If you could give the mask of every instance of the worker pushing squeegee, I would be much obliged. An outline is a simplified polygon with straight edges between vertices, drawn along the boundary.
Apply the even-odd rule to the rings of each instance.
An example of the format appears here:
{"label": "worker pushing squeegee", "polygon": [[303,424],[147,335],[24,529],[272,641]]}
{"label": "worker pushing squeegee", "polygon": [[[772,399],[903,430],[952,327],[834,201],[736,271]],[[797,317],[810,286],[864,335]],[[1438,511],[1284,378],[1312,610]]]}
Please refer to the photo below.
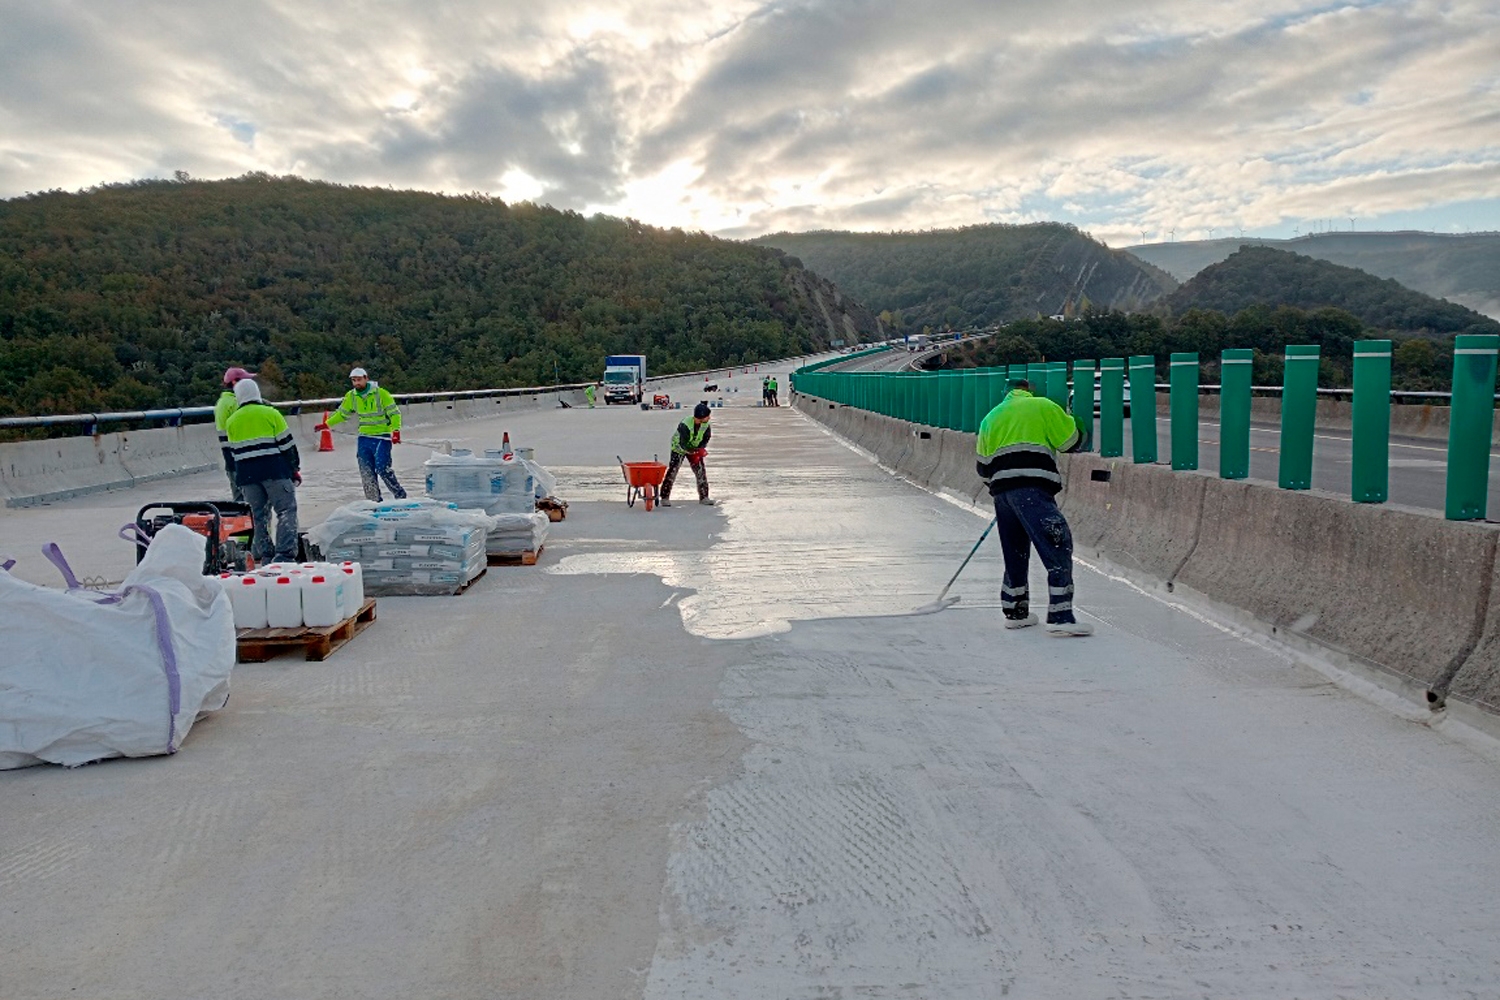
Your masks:
{"label": "worker pushing squeegee", "polygon": [[922,615],[939,612],[960,600],[946,594],[993,529],[998,525],[1004,563],[1002,607],[1006,629],[1018,629],[1038,624],[1038,617],[1029,610],[1028,578],[1030,549],[1034,546],[1047,570],[1049,590],[1047,632],[1062,637],[1090,635],[1093,627],[1076,621],[1073,609],[1072,540],[1070,529],[1054,498],[1063,484],[1056,460],[1056,452],[1086,450],[1092,427],[1049,399],[1032,395],[1028,381],[1013,380],[1005,397],[981,422],[976,443],[978,475],[987,482],[997,513],[936,599],[907,614]]}

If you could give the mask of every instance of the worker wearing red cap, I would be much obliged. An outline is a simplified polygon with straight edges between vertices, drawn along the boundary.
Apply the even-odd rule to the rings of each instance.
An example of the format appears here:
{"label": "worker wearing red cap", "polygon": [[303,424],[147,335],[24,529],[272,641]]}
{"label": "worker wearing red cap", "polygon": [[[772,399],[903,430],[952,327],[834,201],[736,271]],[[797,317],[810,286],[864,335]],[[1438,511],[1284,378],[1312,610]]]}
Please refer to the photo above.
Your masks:
{"label": "worker wearing red cap", "polygon": [[239,381],[253,377],[253,373],[241,367],[231,367],[225,370],[223,378],[224,390],[214,406],[214,419],[219,442],[225,465],[225,470],[231,486],[232,499],[237,502],[244,502],[243,491],[236,480],[233,454],[227,438],[227,421],[234,412],[238,405],[233,388]]}

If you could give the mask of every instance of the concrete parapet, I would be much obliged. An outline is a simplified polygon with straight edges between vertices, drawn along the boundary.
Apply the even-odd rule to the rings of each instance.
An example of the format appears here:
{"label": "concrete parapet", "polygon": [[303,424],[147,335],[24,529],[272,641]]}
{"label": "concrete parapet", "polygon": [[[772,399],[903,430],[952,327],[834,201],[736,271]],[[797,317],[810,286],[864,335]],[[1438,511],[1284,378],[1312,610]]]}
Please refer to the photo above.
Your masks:
{"label": "concrete parapet", "polygon": [[[0,496],[9,507],[29,506],[215,468],[223,463],[215,429],[210,422],[182,426],[35,441],[0,443]],[[567,391],[513,396],[411,403],[402,406],[403,428],[415,428],[559,405],[560,398],[574,405],[585,405],[581,391]],[[285,416],[300,449],[315,449],[319,438],[314,427],[326,417],[324,411],[309,410]],[[352,421],[336,427],[341,441],[353,442]]]}
{"label": "concrete parapet", "polygon": [[129,486],[172,476],[211,469],[223,462],[215,430],[211,423],[185,426],[46,440],[0,444],[0,493],[8,506],[19,507]]}
{"label": "concrete parapet", "polygon": [[976,434],[959,431],[945,430],[940,432],[942,437],[941,459],[931,478],[931,486],[965,498],[972,502],[988,507],[989,503],[986,484],[979,477],[976,470]]}
{"label": "concrete parapet", "polygon": [[1197,544],[1203,500],[1208,477],[1198,473],[1171,474],[1167,469],[1084,453],[1062,456],[1060,463],[1064,469],[1065,489],[1059,499],[1071,526],[1076,549],[1103,555],[1124,568],[1164,582],[1171,581]]}
{"label": "concrete parapet", "polygon": [[1174,582],[1219,602],[1241,609],[1285,638],[1300,637],[1366,664],[1373,664],[1429,688],[1445,688],[1476,642],[1495,562],[1496,532],[1486,525],[1449,521],[1425,512],[1385,505],[1365,505],[1310,491],[1287,491],[1251,482],[1208,479],[1197,543]]}
{"label": "concrete parapet", "polygon": [[1489,576],[1484,614],[1479,637],[1467,658],[1455,673],[1446,691],[1439,689],[1433,694],[1451,702],[1472,704],[1490,713],[1500,714],[1500,562],[1496,562]]}

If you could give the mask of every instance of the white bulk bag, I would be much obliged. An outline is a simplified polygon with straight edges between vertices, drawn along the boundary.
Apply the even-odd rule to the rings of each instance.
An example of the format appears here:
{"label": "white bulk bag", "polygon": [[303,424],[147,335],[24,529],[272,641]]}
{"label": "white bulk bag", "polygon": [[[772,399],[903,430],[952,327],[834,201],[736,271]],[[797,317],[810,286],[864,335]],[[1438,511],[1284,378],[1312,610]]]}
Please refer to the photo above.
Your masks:
{"label": "white bulk bag", "polygon": [[231,607],[217,579],[202,576],[205,538],[179,525],[167,525],[156,534],[139,565],[126,577],[119,591],[105,594],[79,588],[54,545],[43,550],[61,569],[70,589],[63,591],[36,586],[0,570],[0,634],[5,638],[0,660],[0,770],[48,762],[74,766],[114,756],[144,756],[175,752],[197,718],[224,706],[237,653]]}

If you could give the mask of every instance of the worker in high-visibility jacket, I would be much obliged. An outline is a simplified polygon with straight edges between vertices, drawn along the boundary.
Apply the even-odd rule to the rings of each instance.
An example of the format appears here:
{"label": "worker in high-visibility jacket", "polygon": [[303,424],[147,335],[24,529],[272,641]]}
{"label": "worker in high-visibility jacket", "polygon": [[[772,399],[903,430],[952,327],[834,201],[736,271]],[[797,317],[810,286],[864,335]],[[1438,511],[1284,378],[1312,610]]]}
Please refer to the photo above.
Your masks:
{"label": "worker in high-visibility jacket", "polygon": [[240,380],[254,377],[252,373],[240,367],[230,367],[225,372],[223,378],[224,391],[215,403],[214,412],[215,425],[225,466],[225,471],[231,486],[231,498],[237,502],[244,502],[243,494],[235,478],[232,454],[228,444],[226,430],[227,420],[238,406],[232,389]]}
{"label": "worker in high-visibility jacket", "polygon": [[695,474],[700,504],[715,505],[716,501],[709,497],[709,488],[704,461],[711,434],[710,422],[711,410],[706,402],[700,402],[695,407],[690,417],[684,419],[673,433],[670,462],[660,489],[660,504],[669,508],[671,490],[681,464],[685,459]]}
{"label": "worker in high-visibility jacket", "polygon": [[1029,610],[1028,574],[1030,549],[1035,546],[1048,577],[1047,632],[1059,636],[1091,635],[1092,627],[1076,620],[1073,607],[1072,540],[1070,528],[1055,499],[1063,483],[1056,459],[1058,452],[1086,448],[1089,425],[1079,421],[1051,399],[1032,395],[1028,381],[1016,380],[1003,400],[982,419],[977,437],[977,470],[993,497],[1004,565],[1001,605],[1006,629],[1015,629],[1037,624],[1039,618]]}
{"label": "worker in high-visibility jacket", "polygon": [[382,500],[380,484],[383,480],[395,499],[404,499],[407,495],[392,469],[392,444],[401,442],[401,416],[392,395],[376,382],[370,380],[365,369],[356,366],[350,373],[352,388],[344,397],[338,409],[328,416],[326,423],[314,428],[320,431],[355,416],[358,423],[357,458],[363,490],[367,499],[378,502]]}
{"label": "worker in high-visibility jacket", "polygon": [[[258,562],[280,561],[291,562],[298,558],[298,519],[295,487],[301,483],[299,452],[282,413],[263,401],[257,383],[249,377],[236,382],[234,390],[237,405],[226,424],[227,437],[233,456],[236,479],[250,508],[254,526],[251,554]],[[275,515],[275,533],[270,529],[273,511]]]}

